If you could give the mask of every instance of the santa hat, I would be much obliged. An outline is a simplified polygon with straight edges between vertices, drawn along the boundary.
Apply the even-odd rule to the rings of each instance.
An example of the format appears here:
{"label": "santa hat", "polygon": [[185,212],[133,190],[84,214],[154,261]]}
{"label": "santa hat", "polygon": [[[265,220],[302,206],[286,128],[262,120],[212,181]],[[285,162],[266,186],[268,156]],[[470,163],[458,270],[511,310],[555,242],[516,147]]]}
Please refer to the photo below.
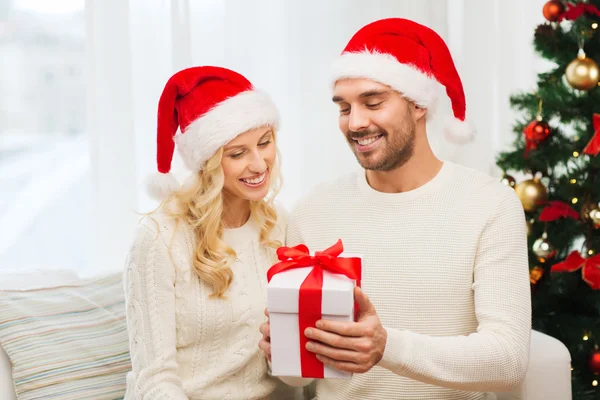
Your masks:
{"label": "santa hat", "polygon": [[452,105],[453,118],[445,124],[446,137],[457,143],[466,143],[472,139],[475,132],[465,119],[466,109],[465,97],[462,84],[447,45],[439,35],[429,28],[410,20],[398,18],[391,18],[377,21],[366,25],[353,36],[341,54],[332,64],[332,84],[343,78],[367,78],[389,86],[420,106],[428,109],[428,118],[432,115],[440,90],[444,87]]}
{"label": "santa hat", "polygon": [[242,133],[255,128],[267,125],[277,129],[279,122],[278,110],[268,95],[255,89],[245,77],[233,71],[221,67],[204,66],[189,68],[176,73],[167,82],[160,98],[158,108],[157,141],[157,161],[158,173],[150,177],[148,184],[149,193],[155,198],[164,199],[181,187],[170,172],[175,144],[187,168],[195,172],[200,171],[207,160],[215,154],[217,150]]}

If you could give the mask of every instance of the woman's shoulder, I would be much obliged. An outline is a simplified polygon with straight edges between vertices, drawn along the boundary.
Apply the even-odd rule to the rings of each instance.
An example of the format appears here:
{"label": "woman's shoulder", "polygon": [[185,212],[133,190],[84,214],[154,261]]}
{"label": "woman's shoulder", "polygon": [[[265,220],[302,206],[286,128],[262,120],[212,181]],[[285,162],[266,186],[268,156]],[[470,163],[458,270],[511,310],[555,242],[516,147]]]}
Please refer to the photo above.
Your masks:
{"label": "woman's shoulder", "polygon": [[158,210],[154,212],[143,216],[138,223],[135,233],[135,241],[146,240],[156,240],[161,241],[168,245],[176,241],[184,241],[186,237],[193,233],[191,227],[184,221],[180,220],[163,210]]}

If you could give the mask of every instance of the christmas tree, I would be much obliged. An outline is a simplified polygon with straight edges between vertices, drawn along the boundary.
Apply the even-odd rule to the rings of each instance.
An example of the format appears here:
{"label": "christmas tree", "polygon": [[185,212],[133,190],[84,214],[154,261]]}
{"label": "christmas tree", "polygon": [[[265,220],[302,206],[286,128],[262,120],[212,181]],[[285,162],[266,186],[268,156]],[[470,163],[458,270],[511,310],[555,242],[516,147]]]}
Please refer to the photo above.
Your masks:
{"label": "christmas tree", "polygon": [[[600,399],[600,105],[599,68],[596,61],[600,62],[600,0],[581,2],[553,0],[546,3],[542,11],[547,21],[535,29],[534,46],[537,53],[554,64],[552,70],[538,74],[537,89],[531,93],[520,93],[511,97],[511,106],[521,114],[520,120],[515,125],[516,138],[512,150],[499,154],[496,165],[504,171],[503,182],[514,188],[524,207],[527,223],[533,315],[533,328],[561,340],[568,348],[572,358],[572,377],[573,399]],[[511,176],[518,174],[525,177],[518,182]]]}

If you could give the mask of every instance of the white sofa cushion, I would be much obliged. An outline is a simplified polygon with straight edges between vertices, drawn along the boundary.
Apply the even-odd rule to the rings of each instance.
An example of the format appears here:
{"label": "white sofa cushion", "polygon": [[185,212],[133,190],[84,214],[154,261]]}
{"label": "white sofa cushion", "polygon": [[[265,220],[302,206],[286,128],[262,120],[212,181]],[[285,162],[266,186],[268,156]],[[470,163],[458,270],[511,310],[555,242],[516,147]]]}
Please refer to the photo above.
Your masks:
{"label": "white sofa cushion", "polygon": [[12,364],[14,385],[19,399],[50,398],[71,399],[92,398],[100,400],[122,398],[125,391],[125,375],[130,366],[125,318],[124,295],[122,286],[121,273],[104,277],[86,280],[78,280],[50,288],[6,289],[0,290],[0,343],[8,355]]}

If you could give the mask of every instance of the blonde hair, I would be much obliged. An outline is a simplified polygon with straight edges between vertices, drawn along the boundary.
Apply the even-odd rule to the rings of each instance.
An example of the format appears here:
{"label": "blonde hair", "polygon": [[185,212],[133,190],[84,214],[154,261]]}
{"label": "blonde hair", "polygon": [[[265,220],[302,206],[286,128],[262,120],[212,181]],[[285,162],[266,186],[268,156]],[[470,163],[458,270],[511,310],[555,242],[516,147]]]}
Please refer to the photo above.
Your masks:
{"label": "blonde hair", "polygon": [[[174,194],[159,207],[175,220],[177,225],[181,223],[189,225],[193,230],[197,242],[193,259],[193,269],[201,280],[212,287],[213,291],[210,297],[223,298],[233,279],[233,273],[231,267],[237,257],[235,251],[222,240],[225,227],[222,219],[224,208],[223,194],[224,180],[224,174],[221,164],[223,156],[223,146],[206,162],[203,169],[195,175],[191,183]],[[251,213],[249,217],[261,224],[260,235],[260,244],[270,249],[270,256],[274,256],[274,250],[283,244],[278,241],[271,240],[270,236],[277,223],[277,212],[272,202],[281,188],[281,180],[279,164],[280,160],[280,155],[278,149],[275,163],[270,166],[270,179],[271,185],[269,193],[263,200],[250,202]]]}

